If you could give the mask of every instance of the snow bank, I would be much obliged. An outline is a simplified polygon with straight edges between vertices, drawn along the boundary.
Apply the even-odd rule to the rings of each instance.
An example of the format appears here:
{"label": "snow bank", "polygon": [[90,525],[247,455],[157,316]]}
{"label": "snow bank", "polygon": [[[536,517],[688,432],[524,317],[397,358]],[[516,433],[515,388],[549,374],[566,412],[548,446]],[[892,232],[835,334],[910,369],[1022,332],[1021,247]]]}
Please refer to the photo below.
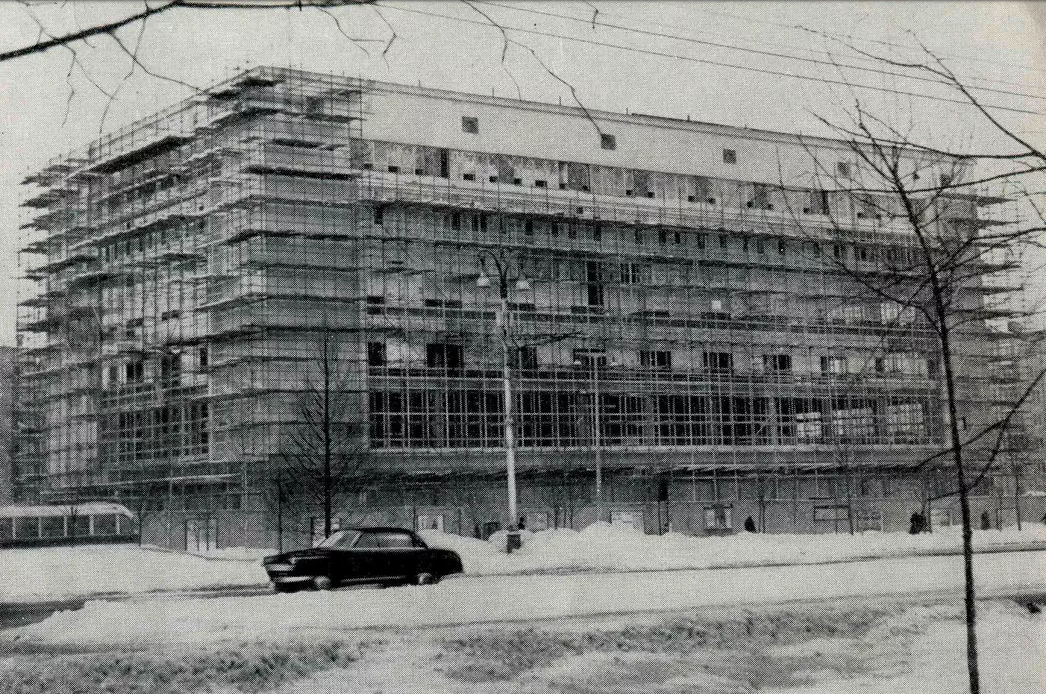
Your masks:
{"label": "snow bank", "polygon": [[[961,550],[961,535],[958,527],[948,528],[929,534],[867,532],[859,534],[803,535],[742,533],[720,537],[695,537],[674,533],[646,535],[631,529],[597,522],[581,531],[561,529],[522,533],[523,548],[506,556],[504,533],[494,535],[489,542],[431,531],[421,532],[429,546],[453,549],[462,556],[466,573],[477,575],[616,571],[672,570],[819,563],[881,557],[895,557],[952,552]],[[1046,542],[1046,525],[1032,525],[1019,532],[1014,529],[999,531],[976,531],[974,536],[975,549],[1002,549]]]}
{"label": "snow bank", "polygon": [[154,591],[179,591],[218,587],[263,584],[268,580],[258,561],[217,561],[178,552],[162,551],[123,545],[56,547],[0,550],[0,602],[20,602],[64,599],[110,593],[136,594]]}

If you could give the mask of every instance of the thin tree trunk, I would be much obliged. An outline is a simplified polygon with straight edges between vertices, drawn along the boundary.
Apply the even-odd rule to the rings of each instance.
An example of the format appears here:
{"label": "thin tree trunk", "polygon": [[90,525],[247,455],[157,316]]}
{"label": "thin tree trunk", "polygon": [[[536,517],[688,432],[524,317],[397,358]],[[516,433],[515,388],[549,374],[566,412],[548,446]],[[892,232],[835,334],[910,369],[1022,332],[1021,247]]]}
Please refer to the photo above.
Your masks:
{"label": "thin tree trunk", "polygon": [[962,522],[964,577],[964,599],[967,639],[967,660],[970,694],[980,694],[980,689],[976,623],[975,589],[973,571],[972,524],[961,437],[959,427],[949,328],[945,319],[946,315],[940,288],[934,278],[934,296],[940,328],[940,338],[950,424],[950,436],[958,488]]}

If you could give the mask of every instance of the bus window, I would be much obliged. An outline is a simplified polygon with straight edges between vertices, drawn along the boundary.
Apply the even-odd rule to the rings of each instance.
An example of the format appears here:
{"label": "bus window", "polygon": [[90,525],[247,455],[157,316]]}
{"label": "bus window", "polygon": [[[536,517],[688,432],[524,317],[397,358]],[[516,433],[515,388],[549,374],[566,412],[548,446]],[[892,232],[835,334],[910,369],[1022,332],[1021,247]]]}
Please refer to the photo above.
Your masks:
{"label": "bus window", "polygon": [[41,519],[42,529],[42,536],[46,538],[57,538],[64,537],[65,533],[65,519],[60,516],[48,516]]}
{"label": "bus window", "polygon": [[94,535],[113,535],[117,534],[117,516],[113,515],[94,515]]}
{"label": "bus window", "polygon": [[70,518],[70,523],[74,528],[75,532],[75,536],[80,537],[88,536],[90,531],[90,517],[86,515],[78,515]]}
{"label": "bus window", "polygon": [[13,522],[11,518],[0,518],[0,541],[7,541],[12,539],[13,535],[12,536]]}
{"label": "bus window", "polygon": [[16,521],[16,535],[17,539],[22,539],[39,538],[39,519],[36,517],[19,517]]}

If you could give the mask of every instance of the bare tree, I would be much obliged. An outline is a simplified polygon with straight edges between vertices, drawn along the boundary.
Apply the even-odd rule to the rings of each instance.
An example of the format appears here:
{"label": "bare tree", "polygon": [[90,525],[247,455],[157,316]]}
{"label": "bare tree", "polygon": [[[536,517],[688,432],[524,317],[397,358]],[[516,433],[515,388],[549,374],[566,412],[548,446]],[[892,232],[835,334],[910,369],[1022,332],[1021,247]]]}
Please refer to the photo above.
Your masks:
{"label": "bare tree", "polygon": [[341,354],[344,348],[331,328],[324,327],[319,331],[314,358],[303,362],[307,372],[303,388],[294,394],[292,408],[296,420],[285,427],[283,443],[278,458],[282,467],[275,475],[275,490],[280,504],[302,505],[306,508],[317,508],[322,516],[324,537],[332,534],[335,512],[347,504],[352,495],[365,491],[370,483],[370,459],[362,429],[364,425],[358,420],[360,393],[352,386],[348,358]]}
{"label": "bare tree", "polygon": [[[958,498],[962,522],[968,669],[971,694],[980,692],[977,646],[970,494],[994,466],[1009,438],[1007,433],[1043,374],[1038,373],[1011,394],[1011,401],[993,410],[973,405],[980,397],[966,375],[988,368],[982,350],[993,337],[993,326],[1009,317],[1025,317],[1008,303],[1015,288],[994,279],[1019,268],[1024,249],[1036,245],[1044,228],[1034,200],[1024,197],[1040,223],[997,226],[978,218],[979,188],[989,183],[1009,191],[1023,192],[1022,178],[1042,168],[1046,158],[999,122],[989,110],[983,107],[941,62],[930,55],[926,65],[889,63],[931,73],[954,88],[1001,134],[1024,151],[997,155],[949,150],[925,144],[871,112],[858,100],[848,111],[848,124],[821,119],[846,146],[846,162],[826,161],[823,154],[810,146],[818,183],[827,202],[820,211],[828,216],[828,234],[813,232],[808,216],[793,209],[793,218],[810,239],[833,249],[819,254],[825,263],[850,282],[856,300],[892,307],[891,323],[903,318],[914,322],[932,338],[924,345],[934,357],[942,386],[943,421],[942,450],[920,464],[929,465],[948,459],[951,472],[949,489],[937,497],[953,495]],[[854,239],[852,217],[889,222],[904,229],[904,238],[886,246]],[[982,172],[985,159],[994,164],[992,172]]]}

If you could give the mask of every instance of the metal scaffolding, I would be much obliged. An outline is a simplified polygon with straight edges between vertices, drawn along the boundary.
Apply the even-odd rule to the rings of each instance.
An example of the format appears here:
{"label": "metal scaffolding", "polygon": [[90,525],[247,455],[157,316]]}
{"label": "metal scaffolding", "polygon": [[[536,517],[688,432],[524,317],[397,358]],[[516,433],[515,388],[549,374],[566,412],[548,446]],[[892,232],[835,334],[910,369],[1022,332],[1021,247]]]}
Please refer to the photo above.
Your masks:
{"label": "metal scaffolding", "polygon": [[[340,414],[385,469],[423,481],[450,474],[491,475],[502,463],[500,357],[495,324],[497,297],[476,286],[481,252],[497,250],[530,282],[509,298],[515,353],[512,363],[522,472],[536,476],[591,470],[598,455],[619,478],[657,475],[673,481],[693,500],[724,498],[721,486],[756,498],[848,498],[865,479],[888,479],[942,448],[940,375],[931,331],[918,317],[869,295],[834,260],[860,272],[898,272],[914,245],[903,223],[842,195],[741,181],[386,141],[367,136],[367,119],[380,82],[258,67],[64,157],[28,179],[37,192],[24,204],[39,213],[25,224],[24,266],[37,291],[19,303],[21,437],[14,476],[27,490],[37,485],[51,498],[115,496],[159,484],[181,504],[236,508],[263,482],[292,429],[302,424],[293,404],[310,381],[320,332],[334,334],[349,405]],[[997,340],[986,321],[965,331],[964,411],[972,419],[989,416],[997,390],[986,388]],[[952,216],[988,225],[986,210],[1006,207],[1000,198],[952,199]],[[986,306],[1010,290],[1006,283],[971,282],[970,300]],[[984,272],[1001,277],[1014,261],[1004,258]],[[592,365],[599,369],[598,399],[593,398]]]}

